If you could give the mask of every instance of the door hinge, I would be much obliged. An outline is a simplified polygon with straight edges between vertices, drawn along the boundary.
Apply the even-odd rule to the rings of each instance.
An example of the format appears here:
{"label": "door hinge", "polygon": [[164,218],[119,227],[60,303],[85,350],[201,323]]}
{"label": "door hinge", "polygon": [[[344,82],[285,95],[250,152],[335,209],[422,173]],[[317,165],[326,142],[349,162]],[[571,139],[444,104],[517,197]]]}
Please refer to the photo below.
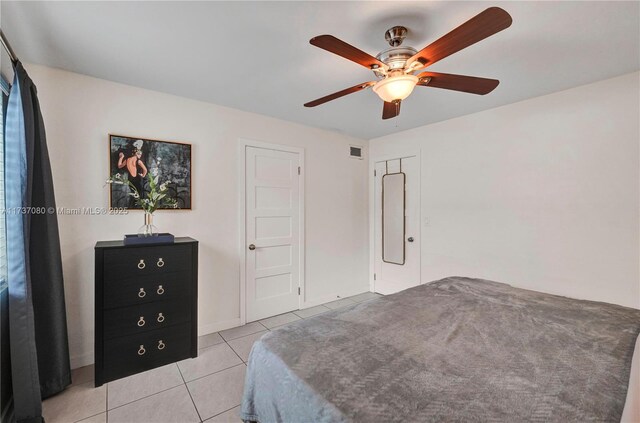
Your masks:
{"label": "door hinge", "polygon": [[298,287],[298,295],[301,295],[301,289],[302,288]]}
{"label": "door hinge", "polygon": [[298,169],[298,175],[302,174],[301,173],[301,168],[299,165],[297,171]]}
{"label": "door hinge", "polygon": [[377,176],[377,173],[375,169],[374,170],[374,177]]}
{"label": "door hinge", "polygon": [[376,273],[374,273],[374,282],[376,279]]}

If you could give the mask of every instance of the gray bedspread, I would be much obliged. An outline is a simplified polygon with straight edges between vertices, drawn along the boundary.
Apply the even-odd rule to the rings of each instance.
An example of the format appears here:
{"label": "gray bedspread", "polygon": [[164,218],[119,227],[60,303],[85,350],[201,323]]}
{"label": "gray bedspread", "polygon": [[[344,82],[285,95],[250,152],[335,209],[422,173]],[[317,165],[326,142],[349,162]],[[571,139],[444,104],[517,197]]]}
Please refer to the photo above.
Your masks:
{"label": "gray bedspread", "polygon": [[261,422],[418,422],[618,422],[623,411],[635,341],[640,331],[640,310],[603,303],[577,300],[515,288],[505,284],[476,279],[451,277],[297,322],[266,334],[254,345],[249,358],[241,415],[243,419]]}

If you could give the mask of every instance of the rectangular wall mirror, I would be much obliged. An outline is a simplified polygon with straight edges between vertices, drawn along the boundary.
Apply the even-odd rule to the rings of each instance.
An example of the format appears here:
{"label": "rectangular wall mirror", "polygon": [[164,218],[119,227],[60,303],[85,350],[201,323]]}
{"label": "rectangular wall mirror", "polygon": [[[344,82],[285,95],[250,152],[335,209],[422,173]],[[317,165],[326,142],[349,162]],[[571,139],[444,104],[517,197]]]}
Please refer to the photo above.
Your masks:
{"label": "rectangular wall mirror", "polygon": [[405,183],[406,177],[404,173],[399,173],[387,174],[382,177],[382,258],[384,262],[401,265],[405,264]]}

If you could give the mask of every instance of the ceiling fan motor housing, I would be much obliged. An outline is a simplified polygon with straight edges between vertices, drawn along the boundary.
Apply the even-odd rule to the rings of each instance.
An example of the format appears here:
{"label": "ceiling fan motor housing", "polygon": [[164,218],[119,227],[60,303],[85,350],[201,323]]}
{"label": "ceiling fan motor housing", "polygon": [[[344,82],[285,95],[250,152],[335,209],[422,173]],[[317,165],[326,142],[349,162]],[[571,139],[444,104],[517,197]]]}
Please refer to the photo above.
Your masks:
{"label": "ceiling fan motor housing", "polygon": [[[381,52],[376,57],[377,59],[389,66],[389,71],[399,70],[403,70],[408,59],[416,54],[417,52],[414,48],[406,46],[402,46],[398,47],[392,47]],[[374,74],[379,77],[383,77],[385,75],[378,71],[374,70]]]}
{"label": "ceiling fan motor housing", "polygon": [[[407,46],[401,47],[401,45],[405,38],[408,31],[406,27],[402,26],[395,26],[385,31],[385,38],[391,47],[379,53],[376,58],[387,65],[389,73],[395,73],[392,71],[400,71],[404,70],[407,60],[418,52],[415,49]],[[385,73],[374,69],[374,73],[377,77],[382,78],[386,76]]]}

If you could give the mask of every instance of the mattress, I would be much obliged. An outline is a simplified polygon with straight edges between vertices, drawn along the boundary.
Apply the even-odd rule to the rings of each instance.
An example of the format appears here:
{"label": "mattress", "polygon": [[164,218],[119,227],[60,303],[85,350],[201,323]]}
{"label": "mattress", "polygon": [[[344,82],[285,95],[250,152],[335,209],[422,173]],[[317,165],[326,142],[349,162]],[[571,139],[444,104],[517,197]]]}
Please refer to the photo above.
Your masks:
{"label": "mattress", "polygon": [[627,398],[631,365],[640,326],[640,310],[610,304],[572,299],[515,288],[505,284],[477,279],[451,277],[294,323],[267,334],[254,344],[248,363],[241,415],[245,421],[276,422],[489,421],[502,422],[525,421],[563,422],[578,421],[618,422],[623,418],[635,418],[633,400]]}

